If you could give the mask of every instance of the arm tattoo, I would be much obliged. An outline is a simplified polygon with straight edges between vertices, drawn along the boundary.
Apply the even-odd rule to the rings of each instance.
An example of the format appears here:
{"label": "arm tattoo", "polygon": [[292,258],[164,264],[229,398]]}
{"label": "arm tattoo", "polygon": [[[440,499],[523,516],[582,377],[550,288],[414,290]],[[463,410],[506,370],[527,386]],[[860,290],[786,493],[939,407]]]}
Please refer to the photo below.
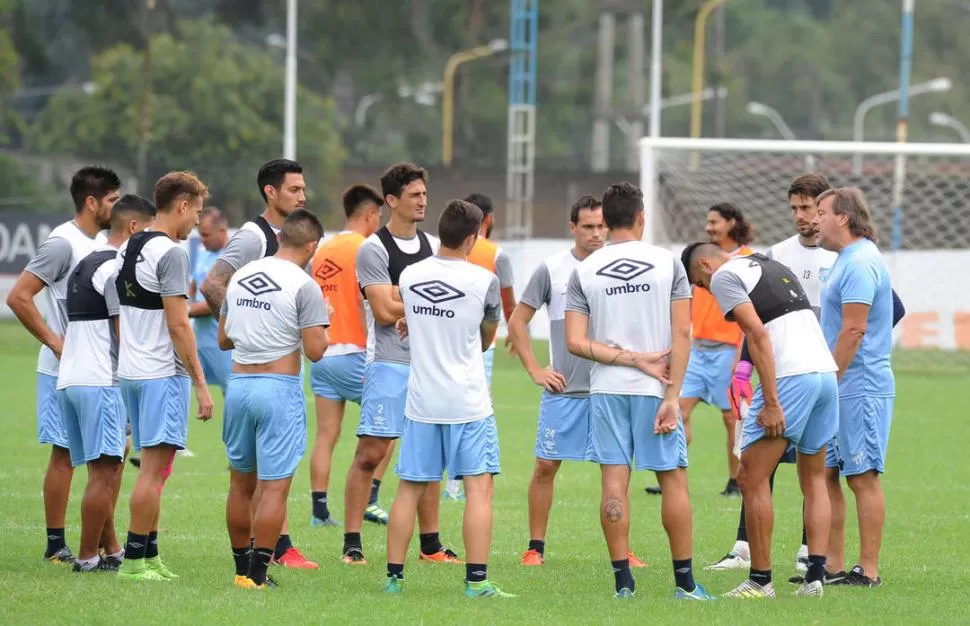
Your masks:
{"label": "arm tattoo", "polygon": [[620,498],[613,496],[606,501],[603,506],[603,513],[606,520],[611,523],[617,523],[623,519],[623,507]]}
{"label": "arm tattoo", "polygon": [[229,282],[236,270],[230,264],[221,259],[216,261],[212,268],[206,277],[202,287],[202,293],[214,316],[218,317],[222,307],[225,297],[226,290]]}
{"label": "arm tattoo", "polygon": [[610,362],[609,365],[614,365],[620,358],[622,356],[626,353],[626,351],[621,349]]}

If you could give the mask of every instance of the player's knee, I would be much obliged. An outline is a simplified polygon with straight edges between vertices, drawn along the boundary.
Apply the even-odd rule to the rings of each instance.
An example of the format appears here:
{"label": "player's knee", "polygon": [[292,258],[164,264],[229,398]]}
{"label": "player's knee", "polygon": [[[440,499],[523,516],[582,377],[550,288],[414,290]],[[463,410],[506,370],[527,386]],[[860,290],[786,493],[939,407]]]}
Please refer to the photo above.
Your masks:
{"label": "player's knee", "polygon": [[354,463],[357,467],[365,471],[370,472],[374,472],[383,459],[387,449],[387,445],[380,440],[361,438],[355,456]]}
{"label": "player's knee", "polygon": [[864,493],[878,488],[879,484],[879,474],[874,469],[857,475],[846,477],[846,482],[854,494]]}
{"label": "player's knee", "polygon": [[534,472],[534,477],[537,482],[551,482],[555,477],[562,462],[546,459],[537,459]]}

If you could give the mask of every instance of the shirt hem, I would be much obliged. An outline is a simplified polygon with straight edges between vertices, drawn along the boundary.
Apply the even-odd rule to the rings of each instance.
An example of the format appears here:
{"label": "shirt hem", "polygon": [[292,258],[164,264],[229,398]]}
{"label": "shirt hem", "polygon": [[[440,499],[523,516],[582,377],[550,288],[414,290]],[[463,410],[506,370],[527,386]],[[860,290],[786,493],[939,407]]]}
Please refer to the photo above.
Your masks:
{"label": "shirt hem", "polygon": [[478,417],[464,418],[458,420],[436,421],[426,418],[418,418],[410,416],[406,410],[405,413],[405,417],[410,420],[418,423],[444,425],[450,425],[465,424],[484,420],[493,415],[494,415],[494,411],[485,414]]}
{"label": "shirt hem", "polygon": [[168,378],[175,376],[183,377],[191,380],[191,377],[184,373],[174,371],[170,373],[149,375],[125,375],[119,372],[118,375],[119,383],[122,379],[127,380],[156,380]]}
{"label": "shirt hem", "polygon": [[589,395],[614,395],[629,396],[652,397],[663,399],[664,395],[663,393],[637,393],[627,389],[623,390],[592,390]]}

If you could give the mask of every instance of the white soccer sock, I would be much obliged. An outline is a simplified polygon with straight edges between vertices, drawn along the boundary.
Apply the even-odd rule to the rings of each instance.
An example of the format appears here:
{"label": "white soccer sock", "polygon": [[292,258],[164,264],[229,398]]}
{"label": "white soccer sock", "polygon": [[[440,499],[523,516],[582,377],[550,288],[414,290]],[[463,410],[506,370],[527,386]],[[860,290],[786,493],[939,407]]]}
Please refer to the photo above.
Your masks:
{"label": "white soccer sock", "polygon": [[90,571],[96,568],[100,561],[100,556],[96,555],[89,559],[81,559],[79,558],[75,560],[81,567],[85,571]]}
{"label": "white soccer sock", "polygon": [[446,486],[446,490],[449,494],[457,496],[461,491],[462,481],[458,480],[448,479]]}
{"label": "white soccer sock", "polygon": [[750,552],[749,543],[746,541],[741,541],[739,540],[735,542],[730,554],[743,558],[745,560],[750,560]]}
{"label": "white soccer sock", "polygon": [[807,558],[809,554],[808,551],[808,546],[803,544],[804,545],[801,545],[798,551],[796,559],[797,558]]}
{"label": "white soccer sock", "polygon": [[124,558],[125,553],[123,548],[118,551],[118,552],[108,555],[106,555],[116,559],[121,560]]}

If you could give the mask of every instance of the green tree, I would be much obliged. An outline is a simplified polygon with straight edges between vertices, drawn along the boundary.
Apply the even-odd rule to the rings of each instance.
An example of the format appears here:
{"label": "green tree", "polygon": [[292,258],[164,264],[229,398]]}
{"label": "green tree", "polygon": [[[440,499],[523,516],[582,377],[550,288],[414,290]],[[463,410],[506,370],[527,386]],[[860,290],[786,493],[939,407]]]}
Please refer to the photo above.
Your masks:
{"label": "green tree", "polygon": [[[140,181],[141,192],[146,193],[154,179],[168,170],[189,169],[196,171],[213,191],[213,202],[228,208],[236,217],[257,210],[260,202],[254,176],[260,164],[280,154],[282,147],[283,105],[283,69],[273,51],[240,45],[228,28],[205,22],[179,23],[180,40],[166,33],[153,38],[154,70],[150,113],[151,123],[148,165],[151,181]],[[99,90],[92,95],[65,92],[53,97],[32,128],[32,148],[42,153],[65,153],[111,159],[133,166],[138,150],[138,107],[142,81],[142,55],[126,44],[117,45],[94,58],[92,76]],[[336,129],[332,101],[302,89],[298,95],[298,157],[307,169],[309,186],[324,198],[332,197],[330,186],[343,160],[343,147]],[[320,212],[328,207],[311,203],[311,207]]]}

